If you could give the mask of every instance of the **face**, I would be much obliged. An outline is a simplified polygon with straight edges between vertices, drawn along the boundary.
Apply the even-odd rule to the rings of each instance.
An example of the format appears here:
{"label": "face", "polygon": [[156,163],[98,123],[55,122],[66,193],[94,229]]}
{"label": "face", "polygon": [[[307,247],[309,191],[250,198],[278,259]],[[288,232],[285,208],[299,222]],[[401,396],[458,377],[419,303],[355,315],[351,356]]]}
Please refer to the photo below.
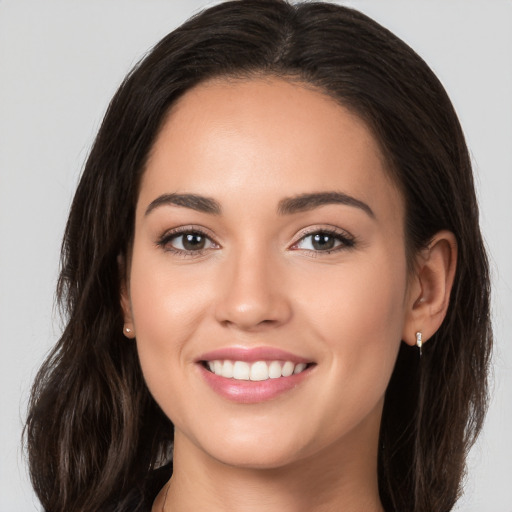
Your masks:
{"label": "face", "polygon": [[172,109],[154,145],[141,184],[136,211],[135,235],[123,300],[126,321],[134,329],[141,364],[149,390],[175,426],[176,449],[187,444],[202,454],[228,464],[249,467],[277,467],[327,451],[335,453],[370,442],[376,443],[384,394],[393,368],[406,320],[407,286],[402,197],[387,176],[381,152],[372,134],[359,118],[318,91],[293,83],[271,78],[242,81],[213,81],[187,92]]}

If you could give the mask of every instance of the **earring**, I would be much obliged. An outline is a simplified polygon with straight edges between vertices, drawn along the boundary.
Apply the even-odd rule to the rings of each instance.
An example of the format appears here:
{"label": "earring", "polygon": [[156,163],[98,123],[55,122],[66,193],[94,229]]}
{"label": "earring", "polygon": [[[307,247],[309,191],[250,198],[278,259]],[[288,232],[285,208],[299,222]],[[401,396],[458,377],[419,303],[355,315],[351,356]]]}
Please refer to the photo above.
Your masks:
{"label": "earring", "polygon": [[125,334],[127,337],[132,333],[132,329],[128,328],[129,327],[125,327],[124,330]]}
{"label": "earring", "polygon": [[421,332],[417,332],[416,335],[416,344],[419,349],[420,358],[422,355],[422,343],[423,345],[422,338],[422,334]]}

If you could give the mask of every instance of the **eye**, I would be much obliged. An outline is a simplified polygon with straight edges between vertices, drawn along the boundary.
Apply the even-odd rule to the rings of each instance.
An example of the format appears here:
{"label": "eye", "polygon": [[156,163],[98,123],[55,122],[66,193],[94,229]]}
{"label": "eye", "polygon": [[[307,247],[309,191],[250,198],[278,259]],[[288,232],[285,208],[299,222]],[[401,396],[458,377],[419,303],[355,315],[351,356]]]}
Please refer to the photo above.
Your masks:
{"label": "eye", "polygon": [[302,237],[292,248],[318,252],[324,252],[328,253],[345,248],[349,248],[354,246],[355,242],[353,238],[347,234],[332,230],[317,230]]}
{"label": "eye", "polygon": [[186,255],[195,253],[199,254],[210,249],[214,249],[219,247],[211,238],[204,233],[198,230],[189,230],[168,232],[158,241],[158,245],[166,250]]}

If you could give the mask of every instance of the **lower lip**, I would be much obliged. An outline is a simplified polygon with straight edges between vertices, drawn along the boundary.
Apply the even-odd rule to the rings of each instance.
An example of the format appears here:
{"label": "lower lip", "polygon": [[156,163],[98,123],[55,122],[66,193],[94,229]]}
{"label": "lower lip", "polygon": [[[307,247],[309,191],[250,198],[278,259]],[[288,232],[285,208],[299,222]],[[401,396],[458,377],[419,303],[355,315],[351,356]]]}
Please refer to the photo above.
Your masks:
{"label": "lower lip", "polygon": [[282,377],[274,379],[268,379],[263,381],[238,380],[231,378],[225,378],[215,374],[205,368],[202,364],[198,364],[202,375],[209,386],[218,394],[224,398],[234,402],[250,404],[271,400],[297,387],[310,373],[311,367],[307,368],[299,374],[295,374],[288,377]]}

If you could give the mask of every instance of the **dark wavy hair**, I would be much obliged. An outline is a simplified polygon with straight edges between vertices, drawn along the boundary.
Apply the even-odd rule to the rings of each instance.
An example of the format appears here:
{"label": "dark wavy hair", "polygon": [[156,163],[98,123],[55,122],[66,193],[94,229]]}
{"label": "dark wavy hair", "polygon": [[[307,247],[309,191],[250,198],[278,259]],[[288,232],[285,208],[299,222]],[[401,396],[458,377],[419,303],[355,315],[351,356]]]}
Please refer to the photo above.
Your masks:
{"label": "dark wavy hair", "polygon": [[450,510],[460,495],[466,456],[482,426],[488,398],[487,378],[492,340],[489,312],[489,284],[488,265],[478,221],[478,210],[469,155],[458,119],[443,87],[424,61],[400,39],[360,12],[329,3],[289,3],[283,0],[228,1],[199,13],[160,41],[125,79],[110,104],[86,164],[70,212],[62,248],[62,266],[56,295],[67,319],[64,333],[38,373],[33,387],[25,433],[32,482],[44,509],[51,512],[94,512],[121,509],[134,487],[142,490],[155,468],[170,460],[174,428],[147,391],[134,344],[124,339],[120,294],[120,261],[129,249],[134,229],[134,214],[140,181],[149,153],[169,108],[187,91],[199,83],[217,77],[275,76],[312,85],[362,117],[380,144],[391,176],[399,187],[405,200],[408,261],[441,230],[453,231],[458,245],[457,271],[445,322],[424,348],[421,361],[416,351],[403,343],[387,390],[381,426],[378,463],[380,495],[386,511],[442,512]]}

